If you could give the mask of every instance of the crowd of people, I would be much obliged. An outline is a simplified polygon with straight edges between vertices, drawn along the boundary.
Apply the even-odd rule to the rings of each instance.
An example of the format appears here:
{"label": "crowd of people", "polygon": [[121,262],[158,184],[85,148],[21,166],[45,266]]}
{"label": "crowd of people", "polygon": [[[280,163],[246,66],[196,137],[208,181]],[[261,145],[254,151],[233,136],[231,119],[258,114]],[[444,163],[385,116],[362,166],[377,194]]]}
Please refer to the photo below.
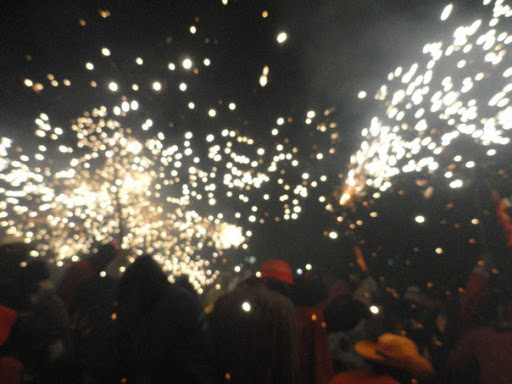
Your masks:
{"label": "crowd of people", "polygon": [[155,384],[159,383],[330,384],[374,383],[512,383],[512,295],[504,283],[498,291],[493,284],[490,272],[491,256],[482,259],[469,277],[464,291],[452,304],[430,298],[417,286],[408,287],[402,294],[386,295],[368,272],[351,279],[328,279],[308,274],[295,278],[289,264],[282,260],[267,260],[261,266],[261,275],[233,279],[199,296],[184,276],[171,284],[159,265],[148,255],[138,257],[119,275],[123,255],[114,243],[98,245],[90,255],[70,265],[58,282],[54,282],[45,261],[29,257],[30,246],[16,239],[7,238],[0,245],[0,384],[38,383],[66,383],[89,384],[118,383]]}

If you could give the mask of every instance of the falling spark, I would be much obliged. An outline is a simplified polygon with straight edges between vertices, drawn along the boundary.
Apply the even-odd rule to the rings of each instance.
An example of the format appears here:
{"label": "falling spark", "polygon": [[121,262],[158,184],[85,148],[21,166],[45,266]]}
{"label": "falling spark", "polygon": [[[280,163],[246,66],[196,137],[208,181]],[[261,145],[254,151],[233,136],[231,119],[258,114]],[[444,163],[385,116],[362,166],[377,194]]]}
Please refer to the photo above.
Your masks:
{"label": "falling spark", "polygon": [[117,83],[113,82],[110,82],[108,86],[110,91],[115,92],[119,91],[118,90],[118,86]]}
{"label": "falling spark", "polygon": [[187,58],[183,60],[182,64],[183,68],[187,69],[187,70],[191,68],[193,64],[191,59]]}
{"label": "falling spark", "polygon": [[441,20],[444,21],[448,19],[451,13],[453,8],[453,4],[449,3],[444,9],[441,15]]}
{"label": "falling spark", "polygon": [[277,35],[276,39],[279,44],[283,44],[287,39],[288,38],[287,33],[283,32],[281,32]]}

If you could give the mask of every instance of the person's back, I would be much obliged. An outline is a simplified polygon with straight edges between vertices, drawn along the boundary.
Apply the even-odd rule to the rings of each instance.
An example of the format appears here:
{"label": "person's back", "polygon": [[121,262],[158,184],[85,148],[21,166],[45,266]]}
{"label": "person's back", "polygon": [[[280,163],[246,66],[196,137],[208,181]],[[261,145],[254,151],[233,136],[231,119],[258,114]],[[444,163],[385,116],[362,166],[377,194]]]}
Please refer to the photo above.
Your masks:
{"label": "person's back", "polygon": [[512,330],[505,330],[501,331],[490,326],[475,329],[467,333],[459,342],[451,353],[448,360],[448,369],[450,373],[450,383],[507,384],[512,383]]}
{"label": "person's back", "polygon": [[197,299],[184,289],[169,284],[165,275],[148,255],[137,259],[126,271],[120,283],[117,322],[119,329],[119,353],[129,382],[158,384],[179,382],[209,384],[213,369],[211,365],[209,343],[205,333],[201,330],[199,320],[201,308]]}
{"label": "person's back", "polygon": [[220,380],[227,380],[231,383],[238,384],[296,384],[297,364],[297,333],[293,305],[287,298],[262,286],[240,287],[218,299],[213,310],[210,321],[217,361],[218,375]]}

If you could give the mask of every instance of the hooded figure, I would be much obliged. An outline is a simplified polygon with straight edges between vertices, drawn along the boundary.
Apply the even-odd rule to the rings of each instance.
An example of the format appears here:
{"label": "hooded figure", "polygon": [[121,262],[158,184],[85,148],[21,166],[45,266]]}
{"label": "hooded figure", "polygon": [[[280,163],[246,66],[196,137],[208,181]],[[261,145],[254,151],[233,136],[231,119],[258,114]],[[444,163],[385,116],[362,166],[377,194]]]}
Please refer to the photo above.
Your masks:
{"label": "hooded figure", "polygon": [[129,382],[138,383],[210,383],[213,376],[213,369],[211,363],[211,345],[200,325],[201,306],[198,300],[183,288],[169,284],[166,276],[150,255],[138,258],[126,271],[120,282],[116,320],[119,331],[119,350],[123,367]]}

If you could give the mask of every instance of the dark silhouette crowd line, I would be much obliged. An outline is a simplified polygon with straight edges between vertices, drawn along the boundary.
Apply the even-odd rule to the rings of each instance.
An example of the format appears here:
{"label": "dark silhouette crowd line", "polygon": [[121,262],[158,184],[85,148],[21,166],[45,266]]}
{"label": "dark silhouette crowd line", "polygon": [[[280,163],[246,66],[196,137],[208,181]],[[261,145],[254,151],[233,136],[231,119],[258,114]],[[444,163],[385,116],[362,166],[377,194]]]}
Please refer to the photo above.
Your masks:
{"label": "dark silhouette crowd line", "polygon": [[58,282],[52,283],[50,268],[44,261],[29,256],[31,246],[12,238],[4,238],[0,244],[0,384],[46,383],[108,384],[113,383],[157,384],[174,383],[298,384],[407,383],[512,383],[512,318],[511,291],[503,278],[498,290],[490,272],[492,256],[482,259],[469,277],[464,292],[450,303],[430,297],[417,286],[408,287],[401,295],[386,293],[365,270],[357,277],[340,279],[308,273],[294,278],[289,264],[281,260],[268,260],[261,264],[261,277],[236,274],[223,282],[224,289],[213,287],[202,296],[198,296],[185,276],[172,284],[156,262],[148,255],[137,257],[122,274],[118,273],[123,254],[114,243],[99,244],[91,254],[68,266]]}

